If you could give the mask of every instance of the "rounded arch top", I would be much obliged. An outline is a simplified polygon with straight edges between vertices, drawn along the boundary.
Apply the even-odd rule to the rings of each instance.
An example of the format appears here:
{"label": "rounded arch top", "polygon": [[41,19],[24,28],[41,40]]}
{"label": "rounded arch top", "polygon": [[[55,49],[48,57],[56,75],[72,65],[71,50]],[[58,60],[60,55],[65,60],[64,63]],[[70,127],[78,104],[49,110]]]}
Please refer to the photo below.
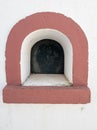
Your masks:
{"label": "rounded arch top", "polygon": [[6,71],[7,83],[10,84],[21,84],[20,64],[20,58],[21,48],[23,41],[27,35],[34,31],[41,29],[46,29],[46,28],[50,29],[54,29],[59,31],[61,32],[68,37],[71,42],[73,49],[73,83],[76,85],[80,84],[81,85],[87,85],[88,69],[88,61],[87,63],[88,57],[88,46],[86,37],[84,33],[78,24],[73,21],[72,19],[67,17],[62,14],[51,12],[40,12],[42,13],[38,13],[31,15],[20,21],[13,27],[8,37],[6,48]]}

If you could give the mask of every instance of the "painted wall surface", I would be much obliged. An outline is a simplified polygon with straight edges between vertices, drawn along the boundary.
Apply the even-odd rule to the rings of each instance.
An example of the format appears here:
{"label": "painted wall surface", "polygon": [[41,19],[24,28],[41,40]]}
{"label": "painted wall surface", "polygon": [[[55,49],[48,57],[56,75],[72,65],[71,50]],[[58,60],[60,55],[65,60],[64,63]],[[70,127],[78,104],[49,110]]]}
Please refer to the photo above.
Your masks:
{"label": "painted wall surface", "polygon": [[[97,22],[97,0],[91,0],[93,1],[85,0],[62,0],[64,1],[58,0],[45,0],[47,1],[41,0],[10,0],[8,1],[4,0],[0,0],[0,54],[0,130],[22,130],[20,129],[27,130],[59,130],[59,129],[64,130],[97,130],[97,51],[97,43],[96,45],[97,39],[97,28],[96,30]],[[25,18],[25,17],[37,12],[44,12],[47,11],[62,13],[67,16],[70,17],[79,24],[84,31],[87,37],[89,45],[89,70],[88,85],[91,90],[91,103],[85,105],[79,104],[80,105],[75,105],[69,104],[71,105],[62,104],[64,105],[52,104],[19,104],[4,104],[2,100],[2,90],[5,85],[6,85],[5,64],[5,49],[7,37],[10,31],[14,24],[16,24],[20,19]]]}

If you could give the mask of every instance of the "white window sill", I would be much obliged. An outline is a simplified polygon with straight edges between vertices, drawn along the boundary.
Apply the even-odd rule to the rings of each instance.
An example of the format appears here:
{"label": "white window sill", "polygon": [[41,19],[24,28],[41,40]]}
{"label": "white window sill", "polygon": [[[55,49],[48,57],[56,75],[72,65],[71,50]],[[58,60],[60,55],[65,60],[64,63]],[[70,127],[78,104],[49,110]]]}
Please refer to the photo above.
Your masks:
{"label": "white window sill", "polygon": [[23,84],[23,86],[71,86],[72,84],[68,81],[64,75],[65,74],[31,74]]}

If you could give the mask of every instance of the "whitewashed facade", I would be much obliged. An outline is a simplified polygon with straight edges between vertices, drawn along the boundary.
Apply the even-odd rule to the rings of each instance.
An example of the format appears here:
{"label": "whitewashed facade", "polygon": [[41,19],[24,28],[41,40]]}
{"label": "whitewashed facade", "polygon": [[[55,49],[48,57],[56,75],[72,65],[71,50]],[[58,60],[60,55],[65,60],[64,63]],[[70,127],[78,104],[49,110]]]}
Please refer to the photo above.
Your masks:
{"label": "whitewashed facade", "polygon": [[[45,0],[47,1],[41,0],[20,0],[22,1],[16,0],[11,0],[7,1],[3,0],[0,0],[0,14],[1,18],[0,23],[0,130],[22,130],[20,129],[27,130],[60,130],[58,129],[65,130],[96,130],[97,128],[97,74],[97,43],[96,45],[97,39],[97,28],[96,30],[97,22],[97,1],[95,0],[90,1],[86,0],[62,0],[64,1],[58,0]],[[39,12],[56,12],[61,13],[71,18],[78,23],[85,33],[87,37],[89,46],[89,66],[88,85],[91,91],[91,103],[85,105],[79,104],[74,105],[70,104],[69,105],[65,104],[59,104],[61,105],[55,104],[7,104],[3,103],[2,96],[2,90],[6,84],[5,63],[5,53],[6,41],[9,33],[14,24],[15,24],[20,20],[34,13]]]}

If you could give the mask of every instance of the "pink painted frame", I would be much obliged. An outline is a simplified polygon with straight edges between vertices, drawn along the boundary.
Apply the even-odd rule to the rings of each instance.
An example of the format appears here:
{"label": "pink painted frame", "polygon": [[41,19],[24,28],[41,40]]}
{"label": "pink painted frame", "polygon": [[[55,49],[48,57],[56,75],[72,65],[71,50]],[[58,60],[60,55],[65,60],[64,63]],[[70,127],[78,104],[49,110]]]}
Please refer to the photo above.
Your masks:
{"label": "pink painted frame", "polygon": [[[3,101],[9,103],[86,103],[90,102],[90,91],[88,87],[87,88],[88,70],[88,43],[86,37],[84,33],[77,23],[76,23],[70,18],[58,13],[47,12],[43,12],[41,13],[37,13],[27,17],[24,19],[18,22],[12,29],[8,37],[7,43],[6,46],[6,76],[7,84],[3,91]],[[23,87],[21,84],[20,63],[20,58],[21,46],[24,39],[28,34],[39,29],[44,29],[46,28],[55,29],[61,32],[67,36],[70,40],[72,44],[73,50],[73,86],[71,87],[65,88],[67,87],[61,87],[57,88],[56,86],[54,87],[42,87],[44,86],[38,87]]]}

